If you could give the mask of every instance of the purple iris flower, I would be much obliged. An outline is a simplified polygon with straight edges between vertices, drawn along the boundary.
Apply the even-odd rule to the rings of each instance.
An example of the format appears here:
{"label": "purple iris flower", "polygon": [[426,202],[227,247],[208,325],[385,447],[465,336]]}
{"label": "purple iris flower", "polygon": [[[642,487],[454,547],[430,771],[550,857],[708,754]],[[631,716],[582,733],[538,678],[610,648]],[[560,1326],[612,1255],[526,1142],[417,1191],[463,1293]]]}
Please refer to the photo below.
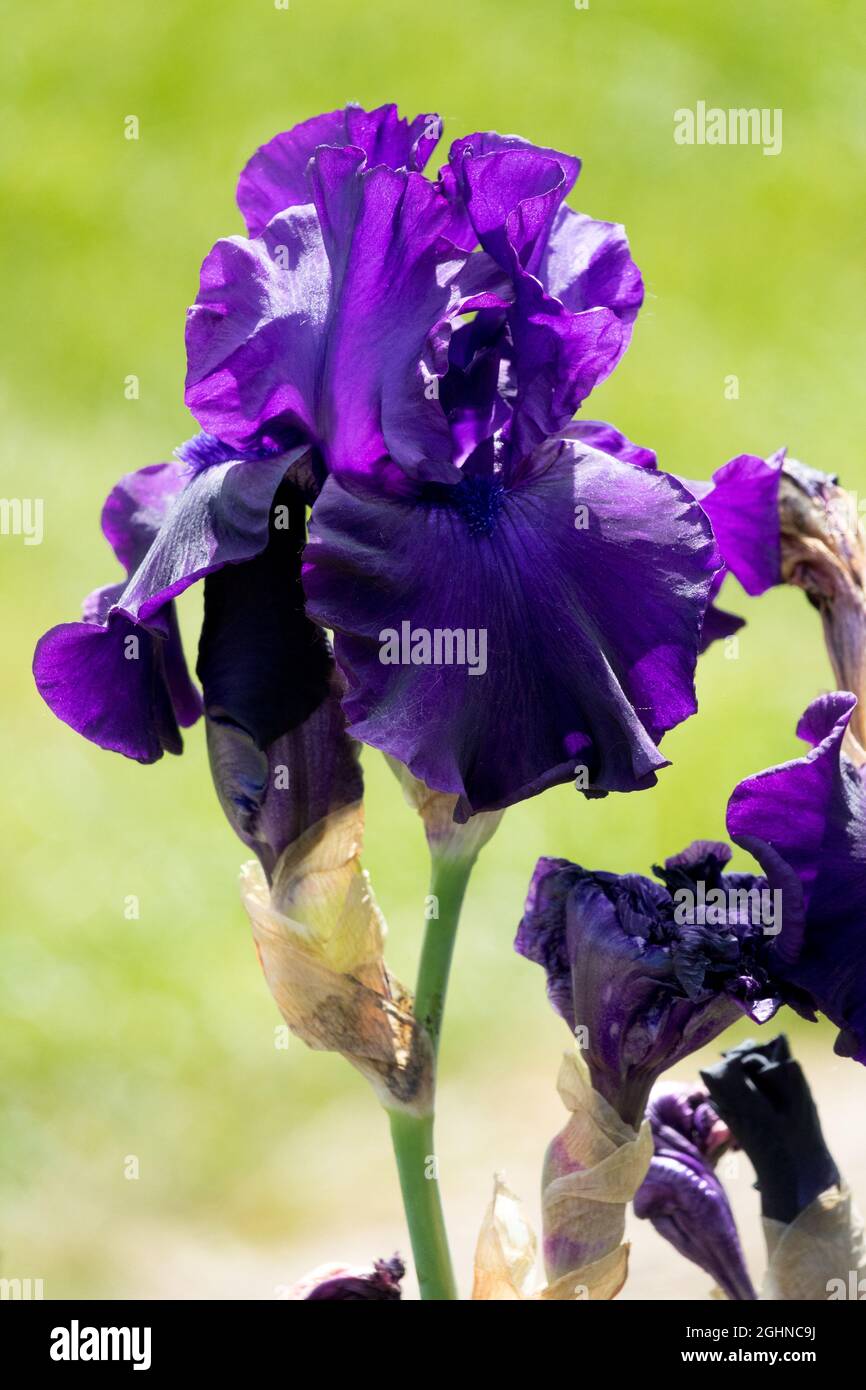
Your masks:
{"label": "purple iris flower", "polygon": [[402,1300],[401,1281],[405,1273],[405,1265],[397,1255],[388,1260],[376,1260],[371,1268],[338,1265],[324,1266],[308,1275],[295,1286],[291,1295],[295,1300],[310,1301],[398,1301]]}
{"label": "purple iris flower", "polygon": [[515,943],[518,952],[546,968],[548,996],[583,1048],[593,1085],[630,1125],[639,1125],[652,1086],[662,1072],[712,1039],[744,1012],[761,1023],[774,1014],[781,1000],[760,960],[764,939],[762,928],[751,920],[748,900],[718,914],[697,907],[699,882],[709,890],[754,889],[756,876],[723,873],[731,852],[725,844],[699,841],[658,869],[662,884],[641,876],[589,871],[560,858],[538,860]]}
{"label": "purple iris flower", "polygon": [[[579,160],[510,137],[482,134],[457,142],[435,182],[420,173],[439,135],[435,116],[405,121],[389,105],[371,113],[352,106],[305,123],[259,149],[241,175],[238,196],[252,235],[219,241],[202,266],[200,293],[188,319],[186,399],[203,432],[181,450],[182,481],[151,525],[150,543],[114,600],[45,635],[36,651],[36,683],[55,712],[95,742],[146,762],[181,747],[178,725],[191,722],[197,708],[173,627],[172,600],[196,579],[206,578],[206,622],[198,664],[210,729],[238,728],[260,754],[306,722],[335,689],[330,653],[306,615],[333,631],[351,733],[397,757],[432,788],[459,795],[457,816],[498,808],[582,772],[588,794],[648,787],[663,764],[659,739],[695,710],[693,675],[703,614],[718,559],[706,515],[680,482],[642,466],[651,456],[606,426],[571,424],[574,411],[620,359],[641,301],[642,285],[622,228],[572,211],[563,203],[579,172]],[[261,758],[232,767],[227,797],[241,819],[260,815]],[[314,504],[305,566],[306,616],[297,575],[306,504]],[[382,632],[399,634],[401,659],[384,663]],[[124,643],[131,630],[140,640],[139,665],[130,663]],[[443,661],[425,660],[429,642]]]}
{"label": "purple iris flower", "polygon": [[711,521],[724,563],[714,578],[711,595],[713,602],[708,609],[704,625],[702,648],[706,649],[713,641],[731,635],[744,625],[744,620],[717,607],[715,600],[728,573],[735,576],[749,595],[758,596],[782,581],[779,506],[779,487],[785,455],[784,448],[768,459],[746,454],[737,456],[715,471],[709,483],[685,482],[686,486],[700,502]]}
{"label": "purple iris flower", "polygon": [[776,980],[784,983],[787,1001],[809,1019],[822,1011],[840,1030],[834,1050],[866,1064],[866,792],[862,773],[843,751],[843,741],[857,701],[849,692],[837,692],[817,698],[802,715],[796,733],[811,746],[804,756],[749,777],[736,788],[728,804],[727,825],[730,837],[759,861],[771,889],[780,892],[784,906],[781,932],[769,938],[765,958]]}
{"label": "purple iris flower", "polygon": [[786,1037],[780,1035],[763,1044],[749,1040],[724,1053],[723,1061],[701,1072],[715,1106],[754,1166],[764,1217],[788,1225],[822,1193],[840,1184],[839,1171],[824,1139],[817,1110],[801,1066],[792,1058]]}
{"label": "purple iris flower", "polygon": [[710,1274],[729,1299],[744,1301],[758,1298],[747,1271],[730,1203],[714,1171],[717,1160],[731,1143],[731,1134],[711,1104],[708,1093],[701,1089],[663,1081],[652,1090],[647,1111],[654,1141],[654,1155],[645,1178],[634,1199],[635,1215],[651,1220],[654,1228],[688,1259]]}

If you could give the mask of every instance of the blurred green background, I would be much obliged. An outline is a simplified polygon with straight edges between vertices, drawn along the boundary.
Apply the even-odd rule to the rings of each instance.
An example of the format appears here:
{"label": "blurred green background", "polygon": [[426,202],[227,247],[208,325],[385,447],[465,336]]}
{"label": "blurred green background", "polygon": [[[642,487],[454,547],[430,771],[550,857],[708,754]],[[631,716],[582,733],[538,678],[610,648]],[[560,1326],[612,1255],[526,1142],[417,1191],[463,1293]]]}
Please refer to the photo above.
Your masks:
{"label": "blurred green background", "polygon": [[[656,449],[670,470],[701,478],[738,451],[768,453],[779,445],[863,490],[866,423],[863,226],[866,149],[864,34],[859,4],[596,0],[579,10],[568,0],[441,0],[434,6],[319,0],[231,0],[76,6],[45,0],[5,10],[0,64],[3,152],[2,494],[45,498],[45,543],[0,537],[5,670],[0,748],[3,783],[2,1094],[0,1098],[0,1274],[44,1278],[46,1297],[271,1297],[313,1263],[407,1249],[384,1124],[363,1082],[338,1058],[273,1046],[278,1016],[258,969],[235,885],[243,851],[223,821],[210,785],[201,729],[190,731],[185,754],[145,769],[80,741],[41,705],[28,674],[34,640],[50,624],[76,615],[82,595],[117,572],[97,525],[102,499],[119,474],[162,458],[194,429],[182,403],[184,309],[196,293],[198,264],[216,237],[242,230],[233,202],[235,175],[254,148],[281,128],[350,100],[443,114],[447,139],[484,127],[516,132],[584,157],[575,205],[627,225],[648,292],[630,352],[590,409]],[[830,680],[817,620],[799,593],[782,589],[751,602],[730,581],[724,598],[749,619],[734,660],[717,646],[699,667],[700,714],[666,741],[672,763],[653,792],[588,804],[567,786],[511,810],[475,872],[459,944],[442,1061],[440,1164],[463,1281],[494,1168],[505,1170],[536,1220],[540,1156],[562,1115],[553,1085],[566,1033],[546,1004],[541,973],[510,948],[531,868],[540,853],[564,854],[594,867],[641,870],[697,837],[723,835],[726,796],[742,775],[795,754],[797,715]],[[390,926],[390,964],[412,979],[427,882],[422,835],[379,756],[368,751],[368,867]],[[827,1130],[855,1185],[866,1150],[864,1075],[831,1057],[831,1029],[798,1026],[795,1039],[819,1085]],[[707,104],[784,108],[784,150],[772,159],[755,147],[677,147],[672,138],[674,109]],[[645,1230],[637,1231],[630,1296],[704,1293],[707,1282]],[[760,1244],[747,1166],[732,1181],[751,1259],[760,1275]],[[192,653],[200,595],[188,595],[181,613]],[[124,399],[127,375],[140,377],[140,399]],[[139,117],[140,140],[124,139],[126,116]],[[140,920],[123,916],[129,894],[140,897]],[[739,400],[725,399],[725,377],[739,377]],[[138,1180],[123,1176],[127,1155],[139,1158]]]}

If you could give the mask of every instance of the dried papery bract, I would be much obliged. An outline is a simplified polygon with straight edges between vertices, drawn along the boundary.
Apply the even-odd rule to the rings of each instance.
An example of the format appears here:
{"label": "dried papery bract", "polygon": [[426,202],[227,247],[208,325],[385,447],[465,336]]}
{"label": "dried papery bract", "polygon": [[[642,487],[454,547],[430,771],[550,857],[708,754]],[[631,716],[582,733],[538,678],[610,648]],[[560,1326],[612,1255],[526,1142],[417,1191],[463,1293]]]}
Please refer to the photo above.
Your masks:
{"label": "dried papery bract", "polygon": [[309,830],[280,856],[270,891],[258,862],[250,861],[242,868],[242,897],[251,921],[256,947],[268,985],[289,1028],[311,1048],[340,1052],[369,1079],[380,1101],[389,1109],[424,1114],[431,1104],[432,1062],[429,1042],[413,1016],[411,997],[391,974],[383,959],[385,924],[360,861],[364,811],[359,803],[342,808]]}
{"label": "dried papery bract", "polygon": [[494,1193],[483,1220],[476,1247],[472,1299],[484,1301],[518,1301],[536,1297],[532,1289],[537,1251],[537,1241],[534,1233],[523,1215],[520,1201],[498,1174],[494,1180]]}
{"label": "dried papery bract", "polygon": [[862,1219],[853,1203],[851,1192],[844,1187],[830,1189],[823,1193],[789,1225],[764,1218],[763,1225],[769,1265],[759,1294],[761,1301],[818,1301],[862,1298],[866,1283],[866,1251]]}
{"label": "dried papery bract", "polygon": [[542,1182],[544,1258],[549,1282],[543,1296],[548,1299],[609,1299],[615,1297],[624,1283],[628,1272],[628,1244],[623,1242],[626,1208],[646,1175],[653,1152],[651,1129],[645,1121],[636,1133],[592,1087],[587,1066],[578,1052],[565,1054],[558,1081],[559,1094],[570,1113],[567,1123],[550,1144],[545,1159]]}
{"label": "dried papery bract", "polygon": [[476,1248],[473,1298],[486,1300],[603,1301],[614,1299],[626,1283],[629,1245],[623,1241],[626,1207],[644,1179],[653,1153],[652,1135],[646,1122],[636,1134],[592,1087],[585,1062],[577,1053],[564,1055],[558,1083],[559,1093],[571,1116],[547,1149],[542,1180],[542,1205],[546,1286],[532,1289],[537,1242],[516,1197],[497,1176],[493,1198],[486,1212]]}
{"label": "dried papery bract", "polygon": [[828,653],[839,689],[854,692],[860,701],[847,730],[845,752],[861,767],[866,760],[866,539],[858,512],[856,497],[839,486],[834,478],[789,460],[783,468],[779,492],[782,569],[783,580],[802,588],[821,614]]}

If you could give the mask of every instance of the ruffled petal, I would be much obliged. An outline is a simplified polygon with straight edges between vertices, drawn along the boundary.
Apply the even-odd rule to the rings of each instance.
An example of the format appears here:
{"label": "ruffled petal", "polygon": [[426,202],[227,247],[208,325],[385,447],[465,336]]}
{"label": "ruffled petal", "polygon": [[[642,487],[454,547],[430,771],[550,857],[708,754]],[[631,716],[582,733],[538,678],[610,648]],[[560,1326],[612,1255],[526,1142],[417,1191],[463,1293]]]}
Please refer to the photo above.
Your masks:
{"label": "ruffled petal", "polygon": [[170,506],[189,481],[189,469],[179,460],[154,464],[124,476],[112,490],[104,504],[101,520],[102,529],[117,558],[129,575],[138,567],[157,533]]}
{"label": "ruffled petal", "polygon": [[[580,170],[580,162],[559,152],[536,147],[513,137],[487,135],[456,142],[441,177],[444,189],[463,208],[475,239],[514,280],[514,303],[507,315],[514,351],[513,369],[516,385],[510,442],[519,461],[546,436],[561,430],[596,384],[612,371],[628,343],[632,324],[643,298],[642,281],[621,226],[596,221],[562,205]],[[466,235],[460,244],[472,244]]]}
{"label": "ruffled petal", "polygon": [[468,302],[480,306],[494,267],[477,257],[465,282],[457,279],[467,260],[444,236],[451,216],[449,205],[437,188],[418,174],[364,166],[360,149],[323,148],[316,153],[308,171],[316,207],[292,208],[277,215],[254,241],[235,237],[218,243],[203,265],[200,295],[187,320],[187,404],[205,430],[243,452],[271,443],[285,447],[300,434],[318,446],[332,471],[364,475],[377,469],[389,451],[402,463],[400,437],[409,381],[432,432],[426,453],[451,468],[448,428],[435,399],[425,402],[425,360],[440,341],[439,327]]}
{"label": "ruffled petal", "polygon": [[[166,674],[167,629],[164,639],[136,627],[121,613],[114,610],[105,626],[89,623],[66,623],[49,630],[37,643],[33,669],[38,690],[55,715],[79,733],[101,747],[150,764],[166,752],[181,753],[182,743]],[[183,690],[184,722],[190,722],[194,692],[189,689]]]}
{"label": "ruffled petal", "polygon": [[758,596],[781,581],[781,553],[778,496],[782,465],[781,460],[766,460],[752,455],[739,455],[715,471],[710,486],[685,482],[708,513],[726,566],[751,596]]}
{"label": "ruffled petal", "polygon": [[[539,263],[538,277],[548,293],[560,301],[571,312],[576,314],[598,305],[610,307],[624,326],[632,325],[643,302],[644,290],[641,274],[632,258],[624,227],[619,224],[599,221],[563,205],[557,212]],[[623,350],[629,341],[627,332],[624,336]]]}
{"label": "ruffled petal", "polygon": [[306,169],[318,146],[354,147],[362,150],[370,167],[381,164],[393,168],[422,172],[440,136],[442,123],[435,114],[420,114],[411,121],[399,117],[395,104],[387,104],[369,112],[354,103],[343,108],[314,117],[274,137],[255,152],[240,175],[237,192],[238,205],[245,218],[250,236],[257,236],[278,212],[312,201]]}
{"label": "ruffled petal", "polygon": [[201,702],[186,672],[172,601],[191,584],[225,565],[234,565],[251,558],[267,544],[270,511],[274,495],[292,460],[288,457],[256,462],[226,462],[187,476],[186,486],[174,495],[168,485],[158,495],[167,506],[161,525],[154,531],[158,514],[147,506],[156,498],[159,480],[170,476],[150,474],[123,480],[106,503],[107,532],[126,557],[135,557],[151,534],[151,543],[125,586],[114,586],[88,601],[89,613],[99,621],[59,625],[40,639],[34,659],[34,674],[40,693],[58,717],[98,745],[143,762],[154,762],[166,751],[178,753],[183,748],[178,726],[192,724],[201,712]]}
{"label": "ruffled petal", "polygon": [[580,442],[592,448],[637,466],[652,469],[657,468],[657,456],[655,451],[647,447],[636,444],[614,427],[606,422],[579,418],[570,423],[562,432],[563,437]]}
{"label": "ruffled petal", "polygon": [[[664,760],[656,745],[662,734],[694,712],[693,673],[703,611],[716,559],[707,518],[674,480],[566,442],[539,456],[521,486],[507,490],[497,478],[466,478],[455,488],[423,489],[398,500],[369,489],[351,491],[329,478],[313,511],[303,579],[312,616],[335,632],[336,656],[350,686],[345,706],[353,734],[395,756],[430,787],[459,794],[458,816],[500,808],[574,776],[576,762],[588,769],[588,791],[630,790],[651,785]],[[421,633],[414,660],[406,647],[416,629]]]}
{"label": "ruffled petal", "polygon": [[866,932],[866,794],[862,776],[842,752],[842,742],[857,700],[846,691],[820,697],[808,707],[797,732],[813,746],[805,756],[749,777],[736,788],[728,803],[727,822],[731,837],[759,860],[771,885],[782,890],[784,907],[783,929],[769,950],[779,976],[803,992],[842,1030],[836,1049],[866,1063],[866,974],[863,967]]}

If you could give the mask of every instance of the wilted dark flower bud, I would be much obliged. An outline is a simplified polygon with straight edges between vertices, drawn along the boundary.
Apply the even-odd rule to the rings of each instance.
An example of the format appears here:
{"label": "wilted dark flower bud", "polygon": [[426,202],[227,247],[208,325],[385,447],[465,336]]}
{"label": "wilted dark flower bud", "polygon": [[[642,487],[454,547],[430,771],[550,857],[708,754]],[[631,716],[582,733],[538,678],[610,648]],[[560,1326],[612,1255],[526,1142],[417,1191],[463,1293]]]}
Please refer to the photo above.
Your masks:
{"label": "wilted dark flower bud", "polygon": [[755,1168],[764,1217],[789,1224],[824,1191],[840,1183],[839,1172],[825,1142],[814,1100],[800,1065],[791,1056],[786,1036],[780,1035],[762,1044],[750,1039],[725,1053],[723,1061],[701,1072],[715,1106]]}
{"label": "wilted dark flower bud", "polygon": [[782,1035],[763,1045],[748,1041],[725,1053],[723,1061],[702,1073],[714,1103],[754,1165],[761,1197],[768,1264],[760,1298],[781,1301],[819,1301],[860,1296],[859,1272],[866,1267],[862,1221],[824,1140],[815,1104],[800,1066],[791,1057],[786,1038]]}
{"label": "wilted dark flower bud", "polygon": [[296,1283],[289,1294],[290,1300],[371,1301],[399,1301],[402,1296],[400,1283],[406,1270],[401,1259],[395,1255],[391,1260],[376,1260],[372,1267],[353,1266],[334,1264],[321,1266]]}
{"label": "wilted dark flower bud", "polygon": [[[722,882],[722,869],[731,854],[726,845],[697,841],[689,850],[669,860],[661,871],[665,885],[640,876],[588,871],[565,860],[542,859],[538,862],[515,943],[517,951],[546,968],[550,1001],[572,1029],[588,1065],[593,1086],[629,1125],[639,1126],[652,1084],[663,1071],[713,1038],[745,1011],[759,1022],[771,1016],[779,1004],[757,959],[763,931],[744,914],[726,907],[718,913],[681,908],[678,897],[698,883],[711,887]],[[739,888],[756,881],[750,876],[724,876]]]}

